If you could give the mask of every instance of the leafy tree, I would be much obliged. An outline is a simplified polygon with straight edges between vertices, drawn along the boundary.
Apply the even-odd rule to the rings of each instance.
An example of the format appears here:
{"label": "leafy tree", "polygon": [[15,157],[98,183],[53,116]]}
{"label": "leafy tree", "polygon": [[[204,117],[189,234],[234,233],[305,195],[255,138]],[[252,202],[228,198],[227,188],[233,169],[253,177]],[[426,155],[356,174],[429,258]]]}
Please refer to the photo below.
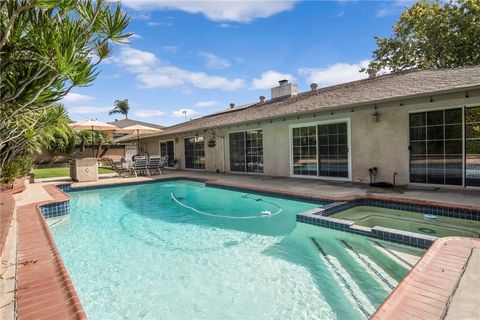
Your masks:
{"label": "leafy tree", "polygon": [[85,152],[85,145],[90,145],[94,150],[96,145],[96,153],[95,157],[99,158],[103,155],[101,153],[104,145],[108,146],[114,143],[113,138],[109,137],[107,133],[103,131],[98,131],[94,130],[93,132],[90,130],[83,130],[77,133],[77,142],[80,146],[82,152]]}
{"label": "leafy tree", "polygon": [[393,35],[389,37],[376,37],[377,48],[373,53],[373,59],[368,69],[377,71],[383,68],[395,71],[416,68],[424,69],[429,68],[445,68],[480,65],[480,0],[450,0],[446,2],[438,0],[421,0],[401,14],[400,19],[393,25]]}
{"label": "leafy tree", "polygon": [[111,54],[111,43],[124,43],[131,34],[124,32],[130,20],[122,11],[119,4],[113,4],[104,0],[15,0],[13,1],[0,1],[0,169],[17,156],[31,152],[38,146],[38,141],[45,140],[41,136],[49,126],[57,120],[49,118],[58,111],[54,104],[61,99],[74,87],[91,85],[98,73],[97,65]]}
{"label": "leafy tree", "polygon": [[128,115],[129,109],[128,99],[123,99],[125,100],[115,100],[114,105],[115,103],[115,107],[109,112],[109,115],[116,114],[123,114],[125,117],[125,119],[128,119]]}

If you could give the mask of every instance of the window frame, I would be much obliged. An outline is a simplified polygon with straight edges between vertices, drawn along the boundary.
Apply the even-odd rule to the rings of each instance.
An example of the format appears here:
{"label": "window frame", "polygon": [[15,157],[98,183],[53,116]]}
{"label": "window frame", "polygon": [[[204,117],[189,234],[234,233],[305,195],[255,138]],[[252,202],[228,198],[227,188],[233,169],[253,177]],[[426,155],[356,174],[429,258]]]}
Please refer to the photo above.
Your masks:
{"label": "window frame", "polygon": [[[159,143],[159,154],[160,156],[164,156],[161,152],[161,144],[164,143],[173,142],[173,151],[174,157],[175,159],[176,153],[176,149],[175,140],[173,139],[167,139],[165,140],[160,140]],[[164,167],[167,169],[175,168],[175,166],[168,166],[168,164]],[[172,160],[174,159],[168,159],[170,160],[168,161]]]}
{"label": "window frame", "polygon": [[[351,117],[341,118],[319,121],[302,123],[290,124],[289,127],[289,145],[290,177],[312,179],[336,181],[352,181],[352,160],[351,139],[352,135],[351,130]],[[347,123],[347,137],[348,159],[348,177],[338,177],[320,176],[318,168],[319,159],[318,140],[318,126],[321,125],[332,124],[337,123]],[[309,127],[310,126],[317,126],[317,150],[316,154],[317,162],[317,175],[302,175],[294,174],[293,161],[293,128]]]}
{"label": "window frame", "polygon": [[[226,137],[228,137],[227,142],[228,140],[228,150],[225,150],[225,153],[228,154],[228,172],[234,174],[239,174],[260,175],[264,175],[265,173],[265,161],[264,156],[265,152],[264,137],[264,128],[254,127],[253,128],[246,130],[248,129],[238,130],[233,130],[227,131]],[[244,133],[244,138],[246,133],[250,131],[261,131],[262,133],[262,172],[251,172],[247,171],[247,164],[246,160],[247,156],[245,153],[245,171],[232,171],[231,168],[231,157],[230,150],[231,146],[230,141],[230,134],[233,133]]]}
{"label": "window frame", "polygon": [[[429,108],[425,108],[407,111],[408,115],[407,120],[407,145],[406,160],[408,164],[408,177],[409,185],[415,186],[430,187],[448,188],[459,189],[472,189],[476,190],[480,189],[480,187],[474,186],[465,186],[465,178],[466,174],[465,170],[466,150],[465,127],[465,109],[480,106],[480,103],[470,103],[468,104],[453,105],[445,106],[441,106]],[[462,110],[462,185],[433,184],[413,182],[410,181],[411,166],[410,165],[410,150],[407,149],[410,144],[410,123],[409,125],[410,114],[414,113],[418,113],[434,111],[443,111],[453,109],[459,109],[460,107]]]}
{"label": "window frame", "polygon": [[[206,152],[205,143],[205,138],[204,136],[197,136],[193,135],[195,136],[187,136],[183,138],[184,148],[184,153],[183,151],[184,157],[184,162],[183,167],[185,170],[200,171],[205,171],[206,169],[206,157],[205,150]],[[187,168],[186,165],[187,164],[186,157],[187,159],[186,154],[187,149],[186,147],[185,140],[193,138],[199,138],[201,137],[203,139],[204,149],[204,156],[205,160],[204,164],[204,168]]]}

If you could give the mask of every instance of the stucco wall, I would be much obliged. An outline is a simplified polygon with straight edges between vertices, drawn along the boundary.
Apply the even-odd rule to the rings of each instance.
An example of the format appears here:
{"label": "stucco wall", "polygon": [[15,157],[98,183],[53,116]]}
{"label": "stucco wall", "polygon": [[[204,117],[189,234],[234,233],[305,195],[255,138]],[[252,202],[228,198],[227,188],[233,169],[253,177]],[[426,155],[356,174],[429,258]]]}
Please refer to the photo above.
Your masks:
{"label": "stucco wall", "polygon": [[[350,119],[351,133],[351,173],[352,181],[369,182],[369,167],[378,167],[377,181],[392,181],[394,172],[397,172],[397,184],[405,184],[409,183],[409,153],[408,148],[409,112],[414,111],[480,105],[480,90],[468,92],[468,99],[465,91],[454,93],[434,96],[431,102],[430,97],[426,97],[366,106],[358,107],[341,111],[319,113],[297,116],[290,116],[284,119],[267,120],[255,123],[210,129],[205,132],[194,132],[184,135],[178,135],[175,144],[175,156],[180,159],[180,167],[184,168],[184,152],[183,139],[188,136],[203,135],[206,143],[214,132],[217,138],[217,146],[211,149],[205,144],[206,162],[206,171],[224,171],[229,172],[229,148],[228,133],[235,131],[262,129],[264,142],[264,174],[275,176],[290,176],[290,126],[295,124],[320,122],[346,118]],[[160,138],[148,140],[148,150],[150,154],[158,154]],[[380,122],[373,122],[372,116],[376,109],[380,115]]]}

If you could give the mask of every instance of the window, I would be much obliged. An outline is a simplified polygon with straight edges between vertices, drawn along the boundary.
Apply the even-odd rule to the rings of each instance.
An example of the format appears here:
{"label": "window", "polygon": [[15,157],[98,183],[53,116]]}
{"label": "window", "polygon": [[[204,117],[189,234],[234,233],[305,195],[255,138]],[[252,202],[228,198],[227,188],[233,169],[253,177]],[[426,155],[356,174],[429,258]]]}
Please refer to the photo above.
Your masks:
{"label": "window", "polygon": [[185,149],[185,168],[192,169],[205,169],[205,156],[204,141],[203,137],[193,137],[184,139]]}
{"label": "window", "polygon": [[160,143],[160,155],[163,156],[168,156],[168,162],[167,166],[170,167],[174,167],[174,157],[175,159],[174,150],[174,141],[163,141],[161,142]]}
{"label": "window", "polygon": [[319,175],[329,177],[341,177],[348,178],[348,142],[347,123],[343,122],[341,123],[337,123],[318,126],[318,139],[319,161],[318,165]]}
{"label": "window", "polygon": [[462,108],[416,113],[410,114],[410,182],[433,184],[462,185],[462,164],[463,160],[462,149]]}
{"label": "window", "polygon": [[480,106],[414,113],[410,114],[410,182],[432,184],[459,185],[480,187]]}
{"label": "window", "polygon": [[263,173],[263,130],[250,130],[252,131],[229,133],[230,155],[230,170],[234,172],[246,172]]}
{"label": "window", "polygon": [[321,124],[302,127],[292,128],[292,170],[294,175],[313,176],[340,178],[349,178],[348,122],[342,121],[337,123]]}
{"label": "window", "polygon": [[465,108],[465,182],[466,186],[473,186],[480,187],[480,106],[478,107]]}
{"label": "window", "polygon": [[317,130],[316,126],[309,126],[311,127],[293,128],[292,134],[293,140],[292,144],[293,148],[293,173],[296,175],[304,175],[317,176]]}

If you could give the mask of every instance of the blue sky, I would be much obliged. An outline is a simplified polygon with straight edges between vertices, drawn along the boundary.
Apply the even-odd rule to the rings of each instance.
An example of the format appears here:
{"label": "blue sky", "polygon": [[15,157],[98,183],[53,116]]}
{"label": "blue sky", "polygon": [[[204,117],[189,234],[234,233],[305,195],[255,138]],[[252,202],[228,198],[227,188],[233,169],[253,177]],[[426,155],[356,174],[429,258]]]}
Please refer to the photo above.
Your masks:
{"label": "blue sky", "polygon": [[180,111],[186,108],[188,118],[194,118],[219,110],[227,109],[231,102],[239,105],[256,101],[261,94],[270,98],[270,88],[280,80],[286,78],[298,84],[300,91],[308,90],[310,83],[315,82],[321,87],[358,79],[365,76],[357,70],[367,64],[375,45],[374,36],[386,36],[391,34],[391,25],[398,19],[399,15],[413,1],[213,1],[122,0],[123,7],[132,17],[128,30],[134,33],[129,45],[115,46],[113,56],[100,65],[101,73],[92,86],[74,89],[62,102],[67,106],[71,118],[75,120],[94,118],[103,121],[122,119],[121,115],[107,116],[115,99],[129,99],[130,107],[129,118],[166,125],[170,125],[184,121],[184,114]]}

